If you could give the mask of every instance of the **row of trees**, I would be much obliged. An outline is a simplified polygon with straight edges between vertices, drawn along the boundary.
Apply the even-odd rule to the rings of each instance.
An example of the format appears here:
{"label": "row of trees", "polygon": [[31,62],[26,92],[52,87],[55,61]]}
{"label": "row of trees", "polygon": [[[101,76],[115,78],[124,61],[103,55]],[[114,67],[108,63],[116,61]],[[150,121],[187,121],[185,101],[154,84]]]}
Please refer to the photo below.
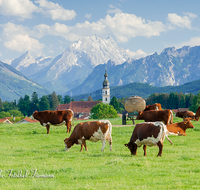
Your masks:
{"label": "row of trees", "polygon": [[[42,96],[41,98],[38,98],[38,94],[35,92],[34,91],[30,98],[28,95],[23,96],[25,97],[20,97],[20,98],[17,103],[16,100],[12,102],[4,101],[3,103],[0,97],[0,118],[8,117],[12,116],[17,117],[28,116],[32,115],[32,114],[35,110],[39,111],[48,110],[55,110],[59,104],[63,104],[71,102],[69,101],[74,101],[74,99],[71,99],[69,95],[64,96],[64,98],[60,95],[56,95],[55,91],[51,94]],[[19,112],[13,112],[13,110],[17,110]]]}
{"label": "row of trees", "polygon": [[[25,95],[24,98],[22,96],[16,103],[16,100],[12,102],[4,101],[3,103],[0,98],[0,118],[9,117],[13,115],[14,117],[29,116],[36,110],[40,111],[47,110],[55,110],[58,105],[61,104],[67,104],[71,101],[75,101],[67,95],[63,97],[60,95],[56,95],[55,91],[51,94],[42,96],[41,98],[38,98],[38,95],[35,91],[31,96]],[[189,94],[177,93],[172,93],[168,94],[164,93],[159,94],[155,93],[149,96],[146,100],[146,104],[149,105],[147,104],[161,103],[163,109],[168,109],[189,108],[189,110],[196,112],[197,109],[200,105],[200,90],[198,94],[198,95]],[[124,110],[124,106],[125,102],[128,97],[122,98],[117,99],[114,95],[111,100],[110,105],[112,105],[116,111],[120,113]],[[90,95],[87,100],[92,101],[92,97]],[[80,100],[83,101],[85,100]]]}
{"label": "row of trees", "polygon": [[178,93],[177,92],[175,93],[173,92],[169,94],[164,93],[160,93],[160,94],[155,93],[151,95],[146,99],[146,103],[147,105],[156,103],[160,103],[164,109],[173,109],[184,108],[188,108],[192,106],[193,98],[196,96],[192,94],[183,94],[182,92]]}

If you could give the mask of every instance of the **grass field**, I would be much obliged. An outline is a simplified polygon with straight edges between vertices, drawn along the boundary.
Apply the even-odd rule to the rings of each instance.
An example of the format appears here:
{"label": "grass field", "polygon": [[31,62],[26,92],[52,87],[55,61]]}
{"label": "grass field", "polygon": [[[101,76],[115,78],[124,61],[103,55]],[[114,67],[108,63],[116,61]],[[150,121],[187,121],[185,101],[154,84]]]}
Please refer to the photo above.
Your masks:
{"label": "grass field", "polygon": [[[162,157],[157,157],[158,147],[147,147],[147,156],[143,157],[143,151],[142,147],[137,150],[138,156],[131,156],[130,151],[123,145],[129,142],[134,126],[118,127],[113,127],[112,133],[113,145],[113,150],[111,153],[107,142],[103,153],[101,150],[101,141],[95,143],[87,141],[88,152],[84,151],[79,153],[80,145],[75,145],[67,152],[64,151],[64,139],[70,135],[66,133],[66,126],[55,127],[51,126],[50,130],[50,134],[46,135],[46,128],[41,126],[39,123],[33,124],[0,124],[0,145],[1,149],[0,162],[0,189],[66,189],[155,189],[200,189],[200,155],[199,151],[200,141],[200,122],[194,121],[195,129],[186,129],[187,136],[168,136],[174,144],[173,147],[165,138]],[[110,120],[113,125],[121,124],[121,118]],[[183,120],[174,117],[174,122],[178,122]],[[136,121],[137,124],[142,121]]]}

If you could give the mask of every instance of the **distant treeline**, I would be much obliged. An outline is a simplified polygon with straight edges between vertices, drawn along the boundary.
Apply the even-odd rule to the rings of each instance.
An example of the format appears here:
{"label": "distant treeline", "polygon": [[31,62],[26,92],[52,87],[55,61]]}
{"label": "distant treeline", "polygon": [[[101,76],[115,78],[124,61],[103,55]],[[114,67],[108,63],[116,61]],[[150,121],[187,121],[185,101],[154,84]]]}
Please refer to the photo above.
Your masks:
{"label": "distant treeline", "polygon": [[[39,111],[50,110],[55,110],[59,104],[67,104],[72,101],[76,101],[74,99],[67,95],[63,97],[60,95],[56,95],[55,91],[51,94],[42,96],[41,98],[38,98],[38,94],[35,92],[33,92],[32,96],[25,95],[24,98],[22,96],[16,103],[16,100],[12,102],[10,102],[6,101],[2,102],[0,97],[0,118],[11,117],[11,116],[16,117],[28,116],[32,115],[35,110]],[[161,104],[163,109],[169,109],[188,108],[192,111],[195,112],[200,105],[200,90],[197,95],[189,94],[183,94],[182,92],[178,93],[171,92],[170,94],[162,93],[158,94],[156,93],[152,94],[146,99],[146,103],[147,105],[156,103],[160,103]],[[124,106],[125,102],[128,97],[120,98],[117,99],[114,95],[111,100],[110,104],[120,113],[124,110]],[[92,98],[90,95],[87,100],[92,102]],[[82,98],[80,101],[84,101]]]}
{"label": "distant treeline", "polygon": [[[4,101],[2,103],[1,97],[0,100],[0,118],[11,117],[11,116],[16,117],[28,116],[32,115],[35,110],[39,111],[50,110],[55,110],[59,104],[64,104],[74,100],[75,99],[71,99],[67,94],[64,98],[60,95],[56,95],[55,91],[51,94],[42,96],[41,98],[38,98],[38,94],[35,92],[33,92],[31,97],[30,97],[27,95],[26,95],[18,100],[18,102],[16,102],[16,100],[12,102]],[[17,110],[17,112],[15,111],[12,110]]]}
{"label": "distant treeline", "polygon": [[195,95],[191,94],[192,93],[188,94],[178,93],[171,92],[173,93],[168,94],[164,93],[159,94],[155,93],[151,95],[146,99],[146,103],[147,105],[156,103],[160,103],[164,109],[173,109],[184,108],[188,108],[192,106],[192,101]]}

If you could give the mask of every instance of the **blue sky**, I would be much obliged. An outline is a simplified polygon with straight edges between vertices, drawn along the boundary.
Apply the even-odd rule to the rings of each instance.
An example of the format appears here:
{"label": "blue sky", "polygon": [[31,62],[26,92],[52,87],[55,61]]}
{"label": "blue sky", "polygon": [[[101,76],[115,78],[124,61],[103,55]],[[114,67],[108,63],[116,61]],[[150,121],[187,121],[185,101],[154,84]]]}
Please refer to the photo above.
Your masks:
{"label": "blue sky", "polygon": [[195,0],[191,1],[185,0],[170,0],[166,1],[156,0],[101,0],[65,0],[0,0],[0,60],[9,64],[13,59],[17,58],[27,51],[36,57],[43,55],[55,57],[65,51],[69,45],[85,36],[90,36],[95,34],[100,37],[105,38],[110,36],[117,42],[118,46],[124,48],[129,53],[131,57],[141,57],[156,52],[160,54],[164,48],[173,46],[178,49],[185,45],[193,46],[200,45],[200,0]]}

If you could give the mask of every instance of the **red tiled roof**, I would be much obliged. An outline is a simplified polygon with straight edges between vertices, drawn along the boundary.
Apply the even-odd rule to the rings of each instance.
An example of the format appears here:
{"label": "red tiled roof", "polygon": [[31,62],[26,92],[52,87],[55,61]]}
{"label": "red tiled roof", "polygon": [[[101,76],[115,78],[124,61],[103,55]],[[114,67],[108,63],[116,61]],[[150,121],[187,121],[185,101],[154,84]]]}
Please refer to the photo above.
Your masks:
{"label": "red tiled roof", "polygon": [[24,121],[26,121],[30,123],[40,122],[38,120],[32,119],[31,119],[27,117],[28,118],[25,118],[18,122],[20,123]]}
{"label": "red tiled roof", "polygon": [[2,119],[0,119],[0,123],[8,123],[12,124],[12,122],[11,122],[6,118]]}
{"label": "red tiled roof", "polygon": [[178,108],[178,111],[182,111],[180,112],[184,111],[188,111],[190,109],[188,108]]}
{"label": "red tiled roof", "polygon": [[178,112],[178,109],[172,109],[173,112],[176,113]]}
{"label": "red tiled roof", "polygon": [[101,101],[73,101],[68,104],[61,104],[55,109],[57,110],[61,110],[70,109],[75,113],[89,113],[93,106],[95,106],[97,104],[103,102]]}

